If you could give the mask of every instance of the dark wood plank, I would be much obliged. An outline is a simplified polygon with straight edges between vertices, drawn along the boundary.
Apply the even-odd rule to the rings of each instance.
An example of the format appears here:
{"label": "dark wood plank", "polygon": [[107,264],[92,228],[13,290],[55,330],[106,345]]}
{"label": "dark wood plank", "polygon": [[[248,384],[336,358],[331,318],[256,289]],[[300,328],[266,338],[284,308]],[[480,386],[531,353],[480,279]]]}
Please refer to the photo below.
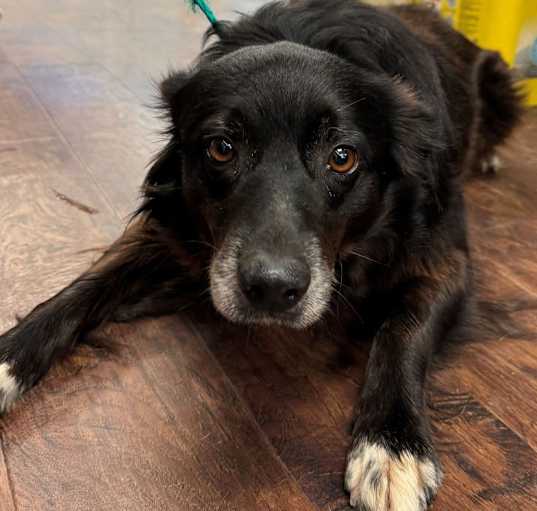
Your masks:
{"label": "dark wood plank", "polygon": [[[349,351],[339,334],[320,334],[316,339],[300,334],[257,332],[246,339],[241,338],[240,331],[221,323],[219,331],[210,320],[203,331],[205,338],[211,339],[210,347],[251,408],[261,427],[308,496],[323,510],[344,508],[347,500],[341,484],[343,475],[346,450],[350,441],[349,429],[366,359],[367,346],[357,346]],[[502,396],[489,410],[489,399],[504,379],[489,387],[489,378],[498,377],[499,367],[487,367],[487,378],[485,382],[477,380],[479,370],[470,354],[472,346],[460,350],[457,359],[459,363],[435,374],[435,385],[431,397],[436,440],[447,476],[436,508],[444,510],[483,509],[510,504],[516,509],[530,509],[537,497],[537,469],[534,464],[535,452],[523,436],[531,426],[518,430],[516,421],[504,422],[493,412],[502,409],[514,389],[509,385],[504,386]],[[529,403],[536,395],[531,386],[525,388],[527,395],[523,404],[520,399],[500,415],[512,419],[516,410],[526,407],[527,412],[518,423],[535,416]],[[464,380],[458,369],[467,365],[476,369]],[[337,366],[343,352],[345,360],[355,360],[346,367]],[[511,374],[512,384],[525,382],[520,376]]]}
{"label": "dark wood plank", "polygon": [[439,386],[434,389],[432,401],[434,433],[445,473],[445,479],[433,509],[449,510],[532,509],[537,505],[537,471],[535,467],[535,452],[528,444],[494,416],[471,394],[465,393],[456,385],[457,378],[447,377],[445,373],[435,375],[433,382]]}
{"label": "dark wood plank", "polygon": [[[307,496],[322,509],[336,508],[347,502],[342,485],[346,451],[350,441],[349,428],[353,399],[358,390],[356,381],[360,376],[360,369],[353,374],[353,378],[341,373],[333,365],[339,353],[339,346],[321,335],[315,338],[299,332],[273,331],[254,331],[245,339],[243,330],[217,321],[208,321],[204,329],[198,318],[196,324],[208,341],[211,349],[251,409],[258,422],[284,462],[302,486]],[[344,392],[347,399],[343,399],[339,391]]]}
{"label": "dark wood plank", "polygon": [[473,395],[481,402],[496,416],[537,451],[537,402],[535,398],[537,394],[537,352],[534,341],[510,341],[505,339],[486,346],[476,346],[471,350],[467,350],[463,363],[453,371],[455,378],[468,389],[472,389]]}
{"label": "dark wood plank", "polygon": [[318,509],[303,496],[300,488],[277,457],[224,374],[207,351],[202,341],[179,320],[169,319],[115,329],[114,337],[123,344],[120,360],[104,360],[97,365],[90,355],[78,357],[78,368],[73,361],[55,369],[45,382],[29,394],[1,424],[6,456],[18,508],[47,510],[68,509],[87,510],[148,509],[171,510],[275,510],[288,509],[310,511]]}

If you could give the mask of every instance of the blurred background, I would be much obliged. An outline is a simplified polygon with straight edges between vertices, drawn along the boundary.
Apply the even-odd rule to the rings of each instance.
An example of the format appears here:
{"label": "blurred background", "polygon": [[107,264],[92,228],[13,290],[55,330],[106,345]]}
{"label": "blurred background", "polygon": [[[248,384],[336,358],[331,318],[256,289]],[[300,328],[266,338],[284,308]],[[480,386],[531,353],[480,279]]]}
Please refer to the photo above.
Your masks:
{"label": "blurred background", "polygon": [[525,81],[529,104],[537,106],[537,1],[529,0],[514,0],[507,2],[503,0],[414,0],[394,2],[379,0],[370,2],[378,5],[403,4],[426,5],[436,9],[457,29],[478,45],[486,49],[499,51],[507,62],[518,70],[521,79]]}

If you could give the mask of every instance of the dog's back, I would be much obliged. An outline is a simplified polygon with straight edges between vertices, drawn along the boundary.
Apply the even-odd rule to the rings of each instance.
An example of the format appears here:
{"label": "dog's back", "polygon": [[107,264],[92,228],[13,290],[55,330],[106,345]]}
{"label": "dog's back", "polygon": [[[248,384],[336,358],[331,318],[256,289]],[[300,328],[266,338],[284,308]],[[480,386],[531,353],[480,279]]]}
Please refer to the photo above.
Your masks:
{"label": "dog's back", "polygon": [[466,149],[465,156],[461,169],[468,173],[490,172],[497,170],[498,160],[495,154],[495,148],[507,139],[519,121],[523,111],[522,104],[523,96],[515,81],[514,75],[498,53],[481,49],[455,30],[434,11],[429,8],[413,6],[399,6],[388,9],[397,15],[403,22],[428,48],[435,58],[441,72],[443,85],[450,105],[450,113],[456,128],[456,135],[460,144]]}

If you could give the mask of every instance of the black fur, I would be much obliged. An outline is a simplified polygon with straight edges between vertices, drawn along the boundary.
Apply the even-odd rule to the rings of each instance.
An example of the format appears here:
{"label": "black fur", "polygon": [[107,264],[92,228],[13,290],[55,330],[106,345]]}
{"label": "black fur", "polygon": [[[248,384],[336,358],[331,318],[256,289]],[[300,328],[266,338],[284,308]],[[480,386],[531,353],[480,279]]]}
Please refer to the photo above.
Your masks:
{"label": "black fur", "polygon": [[[66,354],[101,323],[170,313],[198,299],[209,284],[217,310],[233,321],[248,323],[277,323],[297,328],[310,325],[326,311],[333,282],[368,322],[359,328],[371,332],[374,338],[354,434],[358,452],[363,452],[363,441],[383,446],[395,457],[407,452],[438,467],[425,410],[423,387],[432,355],[462,316],[472,294],[462,186],[463,177],[481,168],[516,125],[521,113],[521,99],[510,73],[498,54],[483,51],[454,31],[430,10],[417,8],[375,9],[352,0],[270,3],[253,15],[217,25],[218,38],[207,47],[192,70],[171,74],[162,84],[163,107],[170,120],[169,142],[150,169],[143,188],[144,199],[130,227],[93,268],[60,293],[37,308],[0,339],[0,359],[17,388],[0,388],[0,407],[6,408],[19,393],[33,386],[59,356]],[[303,299],[287,311],[258,311],[235,284],[246,260],[261,253],[270,261],[290,260],[285,278],[292,280],[297,261],[311,273],[311,283]],[[360,156],[358,171],[340,176],[326,167],[330,154],[336,145],[353,146]],[[231,163],[217,165],[205,155],[211,139],[226,136],[237,150]],[[429,503],[437,488],[426,485],[418,501]],[[267,263],[258,263],[259,274],[268,279]],[[373,484],[379,487],[382,475],[374,470]],[[365,507],[358,495],[350,500]]]}

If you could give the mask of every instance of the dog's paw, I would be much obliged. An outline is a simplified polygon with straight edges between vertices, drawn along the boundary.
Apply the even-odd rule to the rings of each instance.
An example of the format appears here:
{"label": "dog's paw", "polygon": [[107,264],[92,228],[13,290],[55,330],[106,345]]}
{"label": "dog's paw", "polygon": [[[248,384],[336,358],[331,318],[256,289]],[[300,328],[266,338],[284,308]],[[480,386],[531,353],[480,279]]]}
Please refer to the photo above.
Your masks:
{"label": "dog's paw", "polygon": [[502,160],[496,155],[494,154],[481,160],[481,174],[497,174],[502,168]]}
{"label": "dog's paw", "polygon": [[362,511],[424,511],[432,501],[441,483],[442,473],[436,461],[428,457],[419,457],[406,450],[396,454],[378,443],[372,443],[364,439],[357,443],[349,453],[345,481],[345,486],[350,495],[350,505]]}
{"label": "dog's paw", "polygon": [[20,385],[12,371],[11,365],[7,362],[2,362],[0,365],[0,415],[8,410],[22,392],[22,386]]}

